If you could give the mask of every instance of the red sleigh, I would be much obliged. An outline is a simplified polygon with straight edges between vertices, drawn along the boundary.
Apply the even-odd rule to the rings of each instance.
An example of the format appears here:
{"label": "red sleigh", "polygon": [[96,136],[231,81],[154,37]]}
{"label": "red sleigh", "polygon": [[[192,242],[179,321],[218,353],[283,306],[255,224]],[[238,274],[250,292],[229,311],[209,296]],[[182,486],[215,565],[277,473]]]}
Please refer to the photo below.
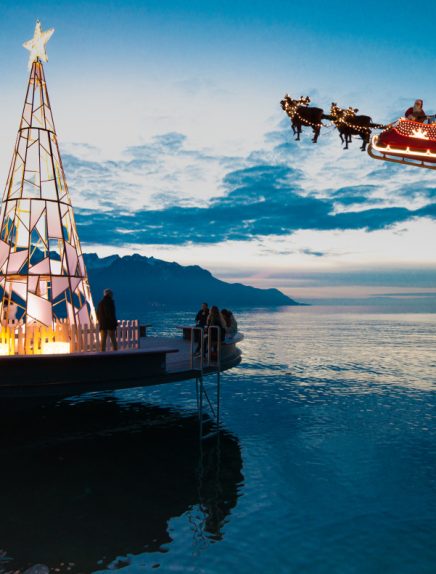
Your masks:
{"label": "red sleigh", "polygon": [[376,159],[388,161],[432,169],[436,169],[436,124],[426,124],[401,118],[391,125],[379,135],[373,137],[368,148],[368,152],[370,156]]}

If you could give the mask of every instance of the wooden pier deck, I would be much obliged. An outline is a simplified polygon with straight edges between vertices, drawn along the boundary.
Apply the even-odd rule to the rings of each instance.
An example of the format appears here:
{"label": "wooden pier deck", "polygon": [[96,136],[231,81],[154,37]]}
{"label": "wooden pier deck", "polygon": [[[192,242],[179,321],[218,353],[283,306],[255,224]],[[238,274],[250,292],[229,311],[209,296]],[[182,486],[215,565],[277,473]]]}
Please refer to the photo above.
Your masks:
{"label": "wooden pier deck", "polygon": [[[148,337],[141,338],[140,349],[146,349],[150,350],[161,347],[170,347],[178,352],[168,354],[166,361],[167,374],[172,375],[182,374],[192,370],[197,371],[200,367],[200,359],[196,356],[191,367],[191,342],[181,337],[172,338],[166,337]],[[241,353],[236,344],[227,344],[222,347],[221,360],[221,370],[226,370],[236,365],[234,360],[239,359],[236,363],[237,365],[240,360]],[[203,369],[205,373],[217,370],[214,362],[210,367],[204,364]]]}
{"label": "wooden pier deck", "polygon": [[[200,358],[191,359],[191,342],[181,337],[146,337],[140,339],[140,348],[113,352],[94,352],[51,355],[33,355],[0,357],[0,398],[23,398],[66,397],[88,392],[108,391],[118,389],[157,385],[184,380],[196,379],[201,373],[206,374],[217,371],[217,363],[204,363],[201,371]],[[235,342],[222,346],[219,369],[221,372],[236,366],[241,361],[241,353]]]}

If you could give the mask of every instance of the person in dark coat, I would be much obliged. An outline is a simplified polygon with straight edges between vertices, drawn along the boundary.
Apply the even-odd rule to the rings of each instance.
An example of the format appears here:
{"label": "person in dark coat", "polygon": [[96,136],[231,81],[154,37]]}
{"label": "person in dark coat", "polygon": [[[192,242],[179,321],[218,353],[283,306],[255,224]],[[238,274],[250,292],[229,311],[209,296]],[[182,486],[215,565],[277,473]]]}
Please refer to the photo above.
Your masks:
{"label": "person in dark coat", "polygon": [[113,298],[113,294],[111,289],[105,289],[103,299],[99,302],[97,310],[97,317],[99,324],[100,332],[101,350],[102,352],[106,351],[106,344],[108,333],[111,340],[113,350],[116,351],[118,348],[116,337],[117,322],[115,306]]}
{"label": "person in dark coat", "polygon": [[205,328],[204,327],[206,326],[209,313],[208,303],[203,303],[201,308],[198,312],[196,316],[196,326]]}

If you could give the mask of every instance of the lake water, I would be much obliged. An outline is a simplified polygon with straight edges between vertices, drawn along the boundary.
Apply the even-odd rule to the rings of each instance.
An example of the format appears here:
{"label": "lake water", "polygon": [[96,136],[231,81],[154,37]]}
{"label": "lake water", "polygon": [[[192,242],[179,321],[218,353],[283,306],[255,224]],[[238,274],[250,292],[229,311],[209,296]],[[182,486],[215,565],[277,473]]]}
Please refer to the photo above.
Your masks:
{"label": "lake water", "polygon": [[[125,574],[148,572],[346,574],[433,574],[436,570],[436,436],[434,418],[436,375],[436,314],[386,314],[363,309],[310,307],[240,312],[237,317],[244,335],[242,364],[222,376],[222,435],[200,445],[195,407],[195,387],[193,381],[145,389],[137,389],[100,396],[95,395],[34,408],[24,413],[3,413],[1,420],[0,527],[0,572],[16,571],[42,562],[54,572],[100,572],[121,568]],[[157,313],[145,317],[159,334],[175,333],[175,325],[188,321],[187,313]]]}

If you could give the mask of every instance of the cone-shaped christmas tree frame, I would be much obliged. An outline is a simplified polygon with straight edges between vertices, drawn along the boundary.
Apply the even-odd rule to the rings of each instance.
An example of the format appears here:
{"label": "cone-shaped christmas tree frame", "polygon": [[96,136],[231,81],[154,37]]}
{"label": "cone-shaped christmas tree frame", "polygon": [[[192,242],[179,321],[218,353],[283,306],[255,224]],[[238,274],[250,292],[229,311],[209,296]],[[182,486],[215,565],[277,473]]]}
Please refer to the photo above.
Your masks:
{"label": "cone-shaped christmas tree frame", "polygon": [[1,302],[0,313],[3,327],[18,324],[30,331],[29,326],[37,324],[55,332],[59,323],[77,327],[95,323],[95,313],[87,275],[61,159],[42,63],[38,57],[32,64],[25,102],[0,214],[0,288]]}

